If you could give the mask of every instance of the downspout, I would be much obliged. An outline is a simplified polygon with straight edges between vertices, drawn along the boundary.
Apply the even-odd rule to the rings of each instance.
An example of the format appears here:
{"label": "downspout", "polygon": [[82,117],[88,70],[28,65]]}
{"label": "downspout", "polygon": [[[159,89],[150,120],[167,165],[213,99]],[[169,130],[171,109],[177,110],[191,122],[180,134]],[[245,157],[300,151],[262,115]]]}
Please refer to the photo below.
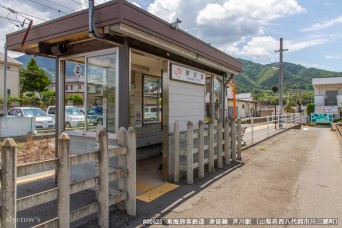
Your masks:
{"label": "downspout", "polygon": [[235,120],[237,118],[236,113],[236,87],[234,83],[233,82],[229,82],[229,83],[232,87],[233,91],[232,89],[233,97],[233,116]]}
{"label": "downspout", "polygon": [[89,0],[89,26],[88,24],[89,28],[89,37],[94,38],[96,38],[102,40],[103,38],[97,31],[95,26],[94,19],[94,0]]}

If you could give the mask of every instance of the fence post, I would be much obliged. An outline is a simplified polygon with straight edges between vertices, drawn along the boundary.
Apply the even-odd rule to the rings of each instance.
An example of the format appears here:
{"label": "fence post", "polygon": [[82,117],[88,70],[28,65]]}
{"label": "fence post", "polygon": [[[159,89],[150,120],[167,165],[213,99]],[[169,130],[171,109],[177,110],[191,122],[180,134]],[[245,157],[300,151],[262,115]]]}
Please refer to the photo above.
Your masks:
{"label": "fence post", "polygon": [[70,227],[70,153],[69,148],[70,138],[66,132],[62,132],[59,136],[58,141],[58,194],[58,227]]}
{"label": "fence post", "polygon": [[11,138],[6,138],[1,147],[2,151],[1,159],[2,163],[1,168],[1,179],[2,201],[2,208],[1,227],[8,228],[12,227],[16,227],[16,202],[17,192],[16,188],[17,160],[17,154],[16,145],[15,141]]}
{"label": "fence post", "polygon": [[225,164],[230,164],[230,155],[229,151],[230,145],[230,131],[229,133],[230,128],[229,125],[230,123],[228,118],[226,118],[225,123],[225,134],[224,132],[225,140],[224,138],[225,142],[224,146],[225,154]]}
{"label": "fence post", "polygon": [[237,160],[241,160],[240,161],[242,160],[241,151],[241,120],[239,117],[237,120]]}
{"label": "fence post", "polygon": [[254,118],[252,115],[251,120],[251,142],[253,146],[254,144]]}
{"label": "fence post", "polygon": [[179,182],[179,153],[180,147],[179,143],[180,139],[179,125],[179,121],[176,121],[174,125],[174,182]]}
{"label": "fence post", "polygon": [[190,120],[187,124],[187,182],[188,184],[192,184],[193,182],[193,125],[191,121]]}
{"label": "fence post", "polygon": [[[119,128],[117,136],[118,144],[118,145],[122,147],[126,147],[128,151],[127,144],[127,132],[125,128],[121,127],[122,128]],[[126,170],[127,168],[127,160],[126,156],[128,155],[119,155],[118,158],[118,164],[119,168]],[[127,193],[127,184],[126,180],[122,179],[119,179],[118,182],[118,188],[122,191]],[[126,200],[123,202],[118,203],[118,206],[120,210],[126,211],[127,209],[127,197]]]}
{"label": "fence post", "polygon": [[99,227],[108,227],[109,223],[109,198],[108,200],[109,194],[109,178],[108,155],[108,135],[105,128],[99,132],[99,152],[98,157],[99,155],[99,198],[99,217],[98,221]]}
{"label": "fence post", "polygon": [[267,135],[269,138],[269,116],[267,116]]}
{"label": "fence post", "polygon": [[198,160],[199,178],[204,178],[204,122],[200,120],[199,123],[199,134],[198,138],[199,142],[198,151]]}
{"label": "fence post", "polygon": [[217,154],[217,164],[218,168],[222,168],[223,167],[222,156],[222,146],[223,148],[222,141],[222,121],[218,121],[217,132],[217,149],[218,147]]}
{"label": "fence post", "polygon": [[232,117],[230,122],[231,124],[231,149],[232,161],[236,161],[236,120],[233,118]]}
{"label": "fence post", "polygon": [[290,127],[292,127],[293,117],[293,113],[289,114],[291,115],[290,118]]}
{"label": "fence post", "polygon": [[209,124],[209,130],[208,135],[209,139],[208,162],[208,169],[209,173],[215,172],[214,171],[214,123],[212,120]]}
{"label": "fence post", "polygon": [[136,131],[133,127],[129,127],[127,134],[127,165],[128,169],[127,184],[128,199],[127,200],[127,214],[132,216],[136,216]]}
{"label": "fence post", "polygon": [[277,117],[278,125],[278,129],[280,129],[280,114],[278,113],[277,115],[278,119]]}

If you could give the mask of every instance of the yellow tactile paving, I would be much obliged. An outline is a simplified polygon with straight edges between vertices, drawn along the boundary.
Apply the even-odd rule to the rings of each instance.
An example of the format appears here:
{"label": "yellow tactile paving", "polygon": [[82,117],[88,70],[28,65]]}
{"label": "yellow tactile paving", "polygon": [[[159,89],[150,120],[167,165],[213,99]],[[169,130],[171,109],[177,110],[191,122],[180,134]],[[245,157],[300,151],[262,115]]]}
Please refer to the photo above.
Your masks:
{"label": "yellow tactile paving", "polygon": [[149,185],[142,183],[137,183],[136,186],[136,190],[138,191],[145,192],[155,187],[156,186]]}
{"label": "yellow tactile paving", "polygon": [[148,203],[171,191],[179,187],[179,185],[177,185],[169,183],[164,183],[166,184],[161,185],[150,190],[144,193],[137,196],[137,199]]}

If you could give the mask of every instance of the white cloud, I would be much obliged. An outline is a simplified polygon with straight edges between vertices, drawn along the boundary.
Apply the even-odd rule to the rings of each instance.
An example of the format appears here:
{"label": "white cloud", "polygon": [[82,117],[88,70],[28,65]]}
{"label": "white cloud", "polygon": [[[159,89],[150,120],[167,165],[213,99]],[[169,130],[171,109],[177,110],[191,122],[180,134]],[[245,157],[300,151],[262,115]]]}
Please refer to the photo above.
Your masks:
{"label": "white cloud", "polygon": [[315,31],[324,29],[330,27],[334,26],[334,25],[342,23],[342,15],[334,19],[327,21],[323,23],[320,23],[314,24],[308,28],[303,29],[302,31]]}
{"label": "white cloud", "polygon": [[161,18],[170,23],[174,21],[176,19],[176,15],[178,11],[179,8],[181,7],[180,0],[156,0],[148,6],[148,11],[153,14]]}
{"label": "white cloud", "polygon": [[[236,55],[243,56],[247,56],[255,59],[258,58],[269,58],[274,56],[274,51],[279,49],[279,40],[273,38],[269,36],[260,36],[253,38],[245,44],[241,46],[241,43],[236,43],[225,48],[229,53]],[[329,41],[326,39],[311,39],[313,40],[302,41],[284,40],[284,49],[289,49],[289,51],[293,52],[301,50],[310,47],[324,44]]]}
{"label": "white cloud", "polygon": [[342,56],[340,55],[326,55],[325,58],[328,59],[336,60],[341,59]]}

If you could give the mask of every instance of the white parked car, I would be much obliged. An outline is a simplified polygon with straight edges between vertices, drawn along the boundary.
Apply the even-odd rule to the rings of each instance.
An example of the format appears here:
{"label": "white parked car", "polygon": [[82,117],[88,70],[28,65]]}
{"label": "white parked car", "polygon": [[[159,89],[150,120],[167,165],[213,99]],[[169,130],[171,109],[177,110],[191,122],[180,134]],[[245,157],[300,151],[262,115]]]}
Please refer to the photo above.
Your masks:
{"label": "white parked car", "polygon": [[11,109],[10,109],[7,114],[7,116],[12,117],[35,117],[36,128],[43,128],[41,129],[54,128],[55,126],[55,122],[53,118],[48,116],[47,115],[42,109],[33,107],[16,107]]}
{"label": "white parked car", "polygon": [[[83,113],[76,107],[70,106],[66,106],[65,109],[65,128],[79,127],[84,126],[85,122],[85,117]],[[49,106],[47,110],[48,117],[49,116],[55,117],[56,107],[54,106]]]}

